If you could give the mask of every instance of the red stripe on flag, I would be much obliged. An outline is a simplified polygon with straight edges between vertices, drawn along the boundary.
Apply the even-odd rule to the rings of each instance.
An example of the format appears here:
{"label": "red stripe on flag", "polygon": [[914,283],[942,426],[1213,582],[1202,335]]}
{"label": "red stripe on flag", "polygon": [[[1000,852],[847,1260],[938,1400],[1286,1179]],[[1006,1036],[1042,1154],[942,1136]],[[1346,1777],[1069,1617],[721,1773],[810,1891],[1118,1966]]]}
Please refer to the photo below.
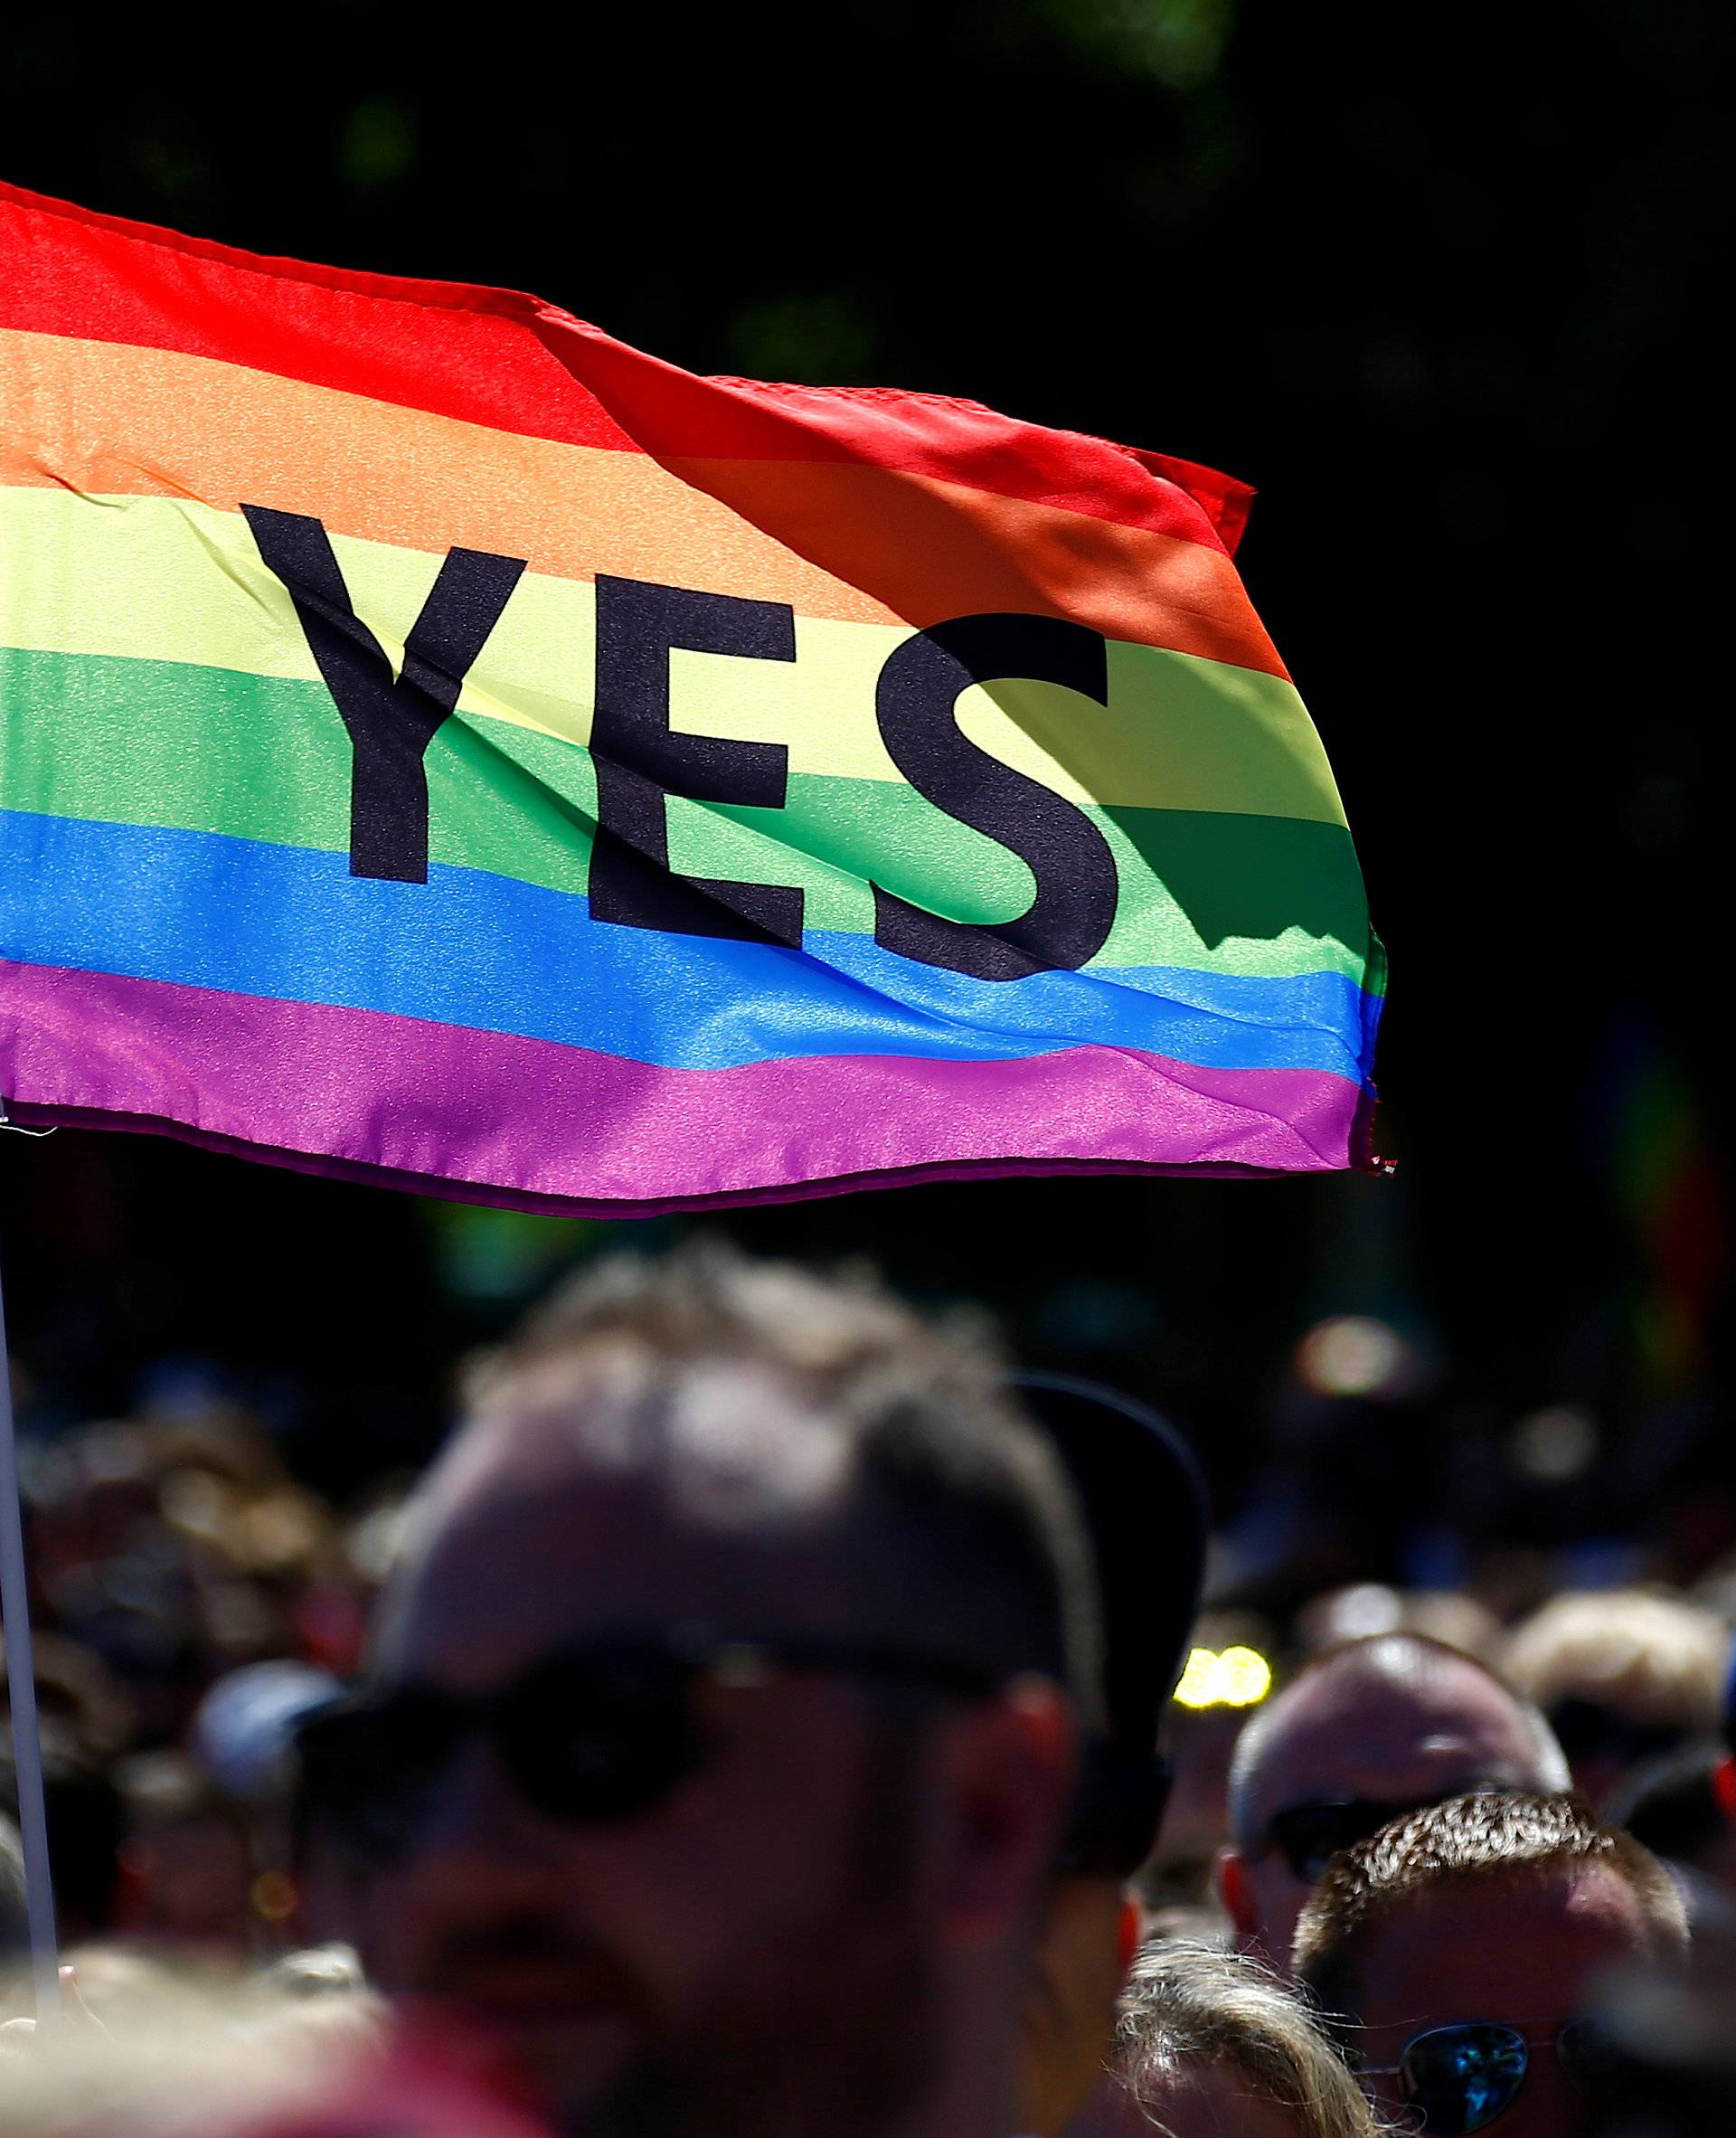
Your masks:
{"label": "red stripe on flag", "polygon": [[0,183],[6,270],[0,278],[0,326],[204,356],[522,435],[656,456],[867,464],[1152,530],[1212,548],[1234,547],[1251,492],[1217,473],[1082,434],[1023,422],[972,402],[891,390],[802,387],[700,377],[637,351],[534,297],[486,287],[397,279],[262,256],[72,206]]}

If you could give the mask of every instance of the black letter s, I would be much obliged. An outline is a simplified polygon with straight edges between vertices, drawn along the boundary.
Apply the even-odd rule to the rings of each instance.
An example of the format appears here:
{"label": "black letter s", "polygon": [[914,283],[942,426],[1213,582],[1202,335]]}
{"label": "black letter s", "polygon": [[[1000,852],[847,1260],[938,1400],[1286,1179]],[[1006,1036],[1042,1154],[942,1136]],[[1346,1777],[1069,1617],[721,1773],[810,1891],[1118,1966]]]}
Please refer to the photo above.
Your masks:
{"label": "black letter s", "polygon": [[996,840],[1025,860],[1036,878],[1036,895],[1024,916],[1007,922],[969,926],[927,912],[874,885],[876,942],[901,956],[983,979],[1012,979],[1046,970],[1080,968],[1102,947],[1115,921],[1118,884],[1113,855],[1099,829],[1076,805],[981,750],[958,730],[953,714],[957,700],[968,686],[999,679],[1027,678],[1061,685],[1106,705],[1109,670],[1101,635],[1070,621],[1015,613],[989,613],[956,619],[926,629],[896,648],[884,664],[877,686],[876,714],[882,737],[896,766],[913,787],[953,818]]}

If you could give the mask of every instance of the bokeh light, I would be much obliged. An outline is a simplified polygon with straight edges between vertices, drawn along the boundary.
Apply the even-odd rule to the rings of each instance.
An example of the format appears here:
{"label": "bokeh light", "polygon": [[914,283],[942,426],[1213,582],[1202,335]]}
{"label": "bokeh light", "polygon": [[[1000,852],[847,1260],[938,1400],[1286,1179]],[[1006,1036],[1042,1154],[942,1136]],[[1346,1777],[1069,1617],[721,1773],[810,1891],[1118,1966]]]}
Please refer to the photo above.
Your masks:
{"label": "bokeh light", "polygon": [[1272,1684],[1272,1671],[1265,1657],[1245,1645],[1231,1645],[1220,1651],[1196,1647],[1192,1650],[1174,1697],[1177,1703],[1193,1710],[1216,1707],[1250,1708],[1265,1698]]}
{"label": "bokeh light", "polygon": [[1297,1376],[1314,1393],[1331,1396],[1392,1397],[1409,1391],[1417,1378],[1417,1362],[1411,1348],[1392,1326],[1371,1316],[1345,1315],[1326,1319],[1311,1329],[1298,1348],[1296,1361]]}

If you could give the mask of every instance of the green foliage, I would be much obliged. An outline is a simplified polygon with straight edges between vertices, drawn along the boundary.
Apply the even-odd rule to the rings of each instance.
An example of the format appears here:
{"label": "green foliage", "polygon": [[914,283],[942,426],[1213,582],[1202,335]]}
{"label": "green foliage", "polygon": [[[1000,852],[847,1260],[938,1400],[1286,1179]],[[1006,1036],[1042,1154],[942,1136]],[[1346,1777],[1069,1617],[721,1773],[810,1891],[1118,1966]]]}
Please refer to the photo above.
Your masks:
{"label": "green foliage", "polygon": [[1119,68],[1177,90],[1192,90],[1210,79],[1217,70],[1235,23],[1238,0],[1035,0],[1064,37]]}
{"label": "green foliage", "polygon": [[358,104],[349,116],[339,140],[337,160],[342,176],[359,191],[367,192],[392,185],[405,179],[414,168],[418,153],[418,133],[413,118],[402,104],[392,98],[374,98]]}

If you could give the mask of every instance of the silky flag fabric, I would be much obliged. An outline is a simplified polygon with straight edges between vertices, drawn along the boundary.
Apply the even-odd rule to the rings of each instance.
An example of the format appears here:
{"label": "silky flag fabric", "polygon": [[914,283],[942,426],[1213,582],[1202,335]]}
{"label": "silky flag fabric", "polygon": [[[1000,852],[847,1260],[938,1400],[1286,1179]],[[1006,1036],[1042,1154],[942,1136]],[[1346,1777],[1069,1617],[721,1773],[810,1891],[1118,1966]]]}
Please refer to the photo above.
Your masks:
{"label": "silky flag fabric", "polygon": [[524,1206],[624,1213],[970,1173],[1124,1169],[1278,1175],[1364,1163],[1381,969],[1354,852],[1320,742],[1230,561],[1248,493],[1203,469],[938,397],[693,377],[530,297],[260,259],[0,187],[0,1092],[14,1119],[156,1129],[285,1162]]}

